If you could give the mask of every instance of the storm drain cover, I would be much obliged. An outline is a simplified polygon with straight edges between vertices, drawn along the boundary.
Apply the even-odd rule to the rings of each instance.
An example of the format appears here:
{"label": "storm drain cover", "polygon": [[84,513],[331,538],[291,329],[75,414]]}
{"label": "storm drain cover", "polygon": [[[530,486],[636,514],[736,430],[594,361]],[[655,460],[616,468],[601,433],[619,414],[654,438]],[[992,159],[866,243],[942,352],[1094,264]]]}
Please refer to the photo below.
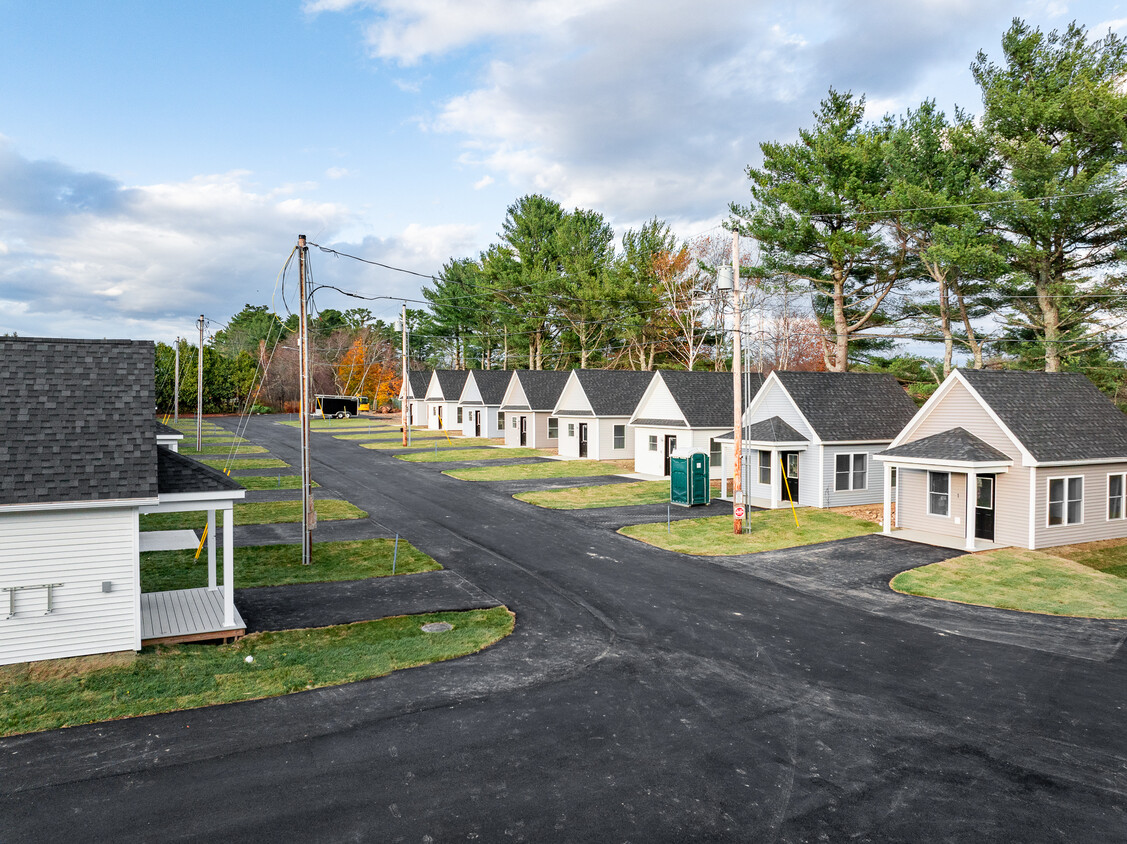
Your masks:
{"label": "storm drain cover", "polygon": [[433,633],[449,631],[453,629],[453,625],[446,622],[435,622],[422,625],[421,628],[424,632]]}

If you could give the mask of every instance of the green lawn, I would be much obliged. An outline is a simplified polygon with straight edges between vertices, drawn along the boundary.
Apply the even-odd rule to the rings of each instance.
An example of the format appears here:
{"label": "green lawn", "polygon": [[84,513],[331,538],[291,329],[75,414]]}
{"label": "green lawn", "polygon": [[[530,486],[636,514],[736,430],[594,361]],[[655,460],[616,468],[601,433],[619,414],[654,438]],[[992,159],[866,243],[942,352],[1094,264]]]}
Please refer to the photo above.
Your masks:
{"label": "green lawn", "polygon": [[[315,543],[312,565],[301,565],[301,544],[238,547],[234,553],[235,585],[239,588],[301,583],[366,579],[391,575],[395,541],[386,538],[354,541]],[[197,561],[193,550],[143,552],[140,556],[141,584],[143,592],[197,588],[207,586],[207,558],[204,552]],[[395,563],[395,575],[437,570],[442,566],[401,538]],[[218,578],[222,582],[221,564]]]}
{"label": "green lawn", "polygon": [[1008,548],[963,556],[900,573],[890,581],[893,589],[909,594],[1001,608],[1056,615],[1113,618],[1127,618],[1127,567],[1123,563],[1124,550],[1122,545],[1113,552],[1102,555],[1095,549],[1055,548],[1042,551]]}
{"label": "green lawn", "polygon": [[[179,422],[168,421],[168,426],[187,434],[194,436],[196,431],[196,424],[194,419],[182,417]],[[216,424],[205,420],[201,427],[204,436],[228,434],[227,430]]]}
{"label": "green lawn", "polygon": [[[433,455],[436,444],[440,453],[444,448],[457,447],[480,447],[503,444],[503,440],[483,438],[463,438],[457,437],[447,440],[445,436],[435,437],[426,438],[424,442],[412,437],[411,448],[428,448]],[[377,450],[403,448],[400,438],[395,438],[384,441],[362,443],[360,447]]]}
{"label": "green lawn", "polygon": [[668,550],[695,555],[738,555],[812,544],[877,532],[881,529],[876,523],[814,508],[803,508],[796,511],[800,527],[796,529],[791,510],[758,511],[750,513],[746,521],[749,532],[738,536],[732,533],[733,521],[731,515],[673,521],[669,533],[665,522],[623,527],[619,533]]}
{"label": "green lawn", "polygon": [[[395,442],[401,442],[402,436],[398,430],[390,431],[374,430],[370,433],[333,434],[333,438],[344,440],[363,440],[368,439]],[[439,432],[419,432],[411,431],[411,441],[439,439],[443,441],[447,439],[446,435]],[[456,441],[459,438],[450,438]]]}
{"label": "green lawn", "polygon": [[[234,525],[267,524],[300,522],[302,518],[302,501],[238,503],[234,505]],[[207,517],[206,510],[175,513],[144,514],[140,516],[140,531],[191,529],[202,529],[206,523]],[[364,518],[368,514],[346,501],[333,499],[315,500],[315,509],[319,520],[342,520]],[[217,522],[222,524],[222,515],[217,513]]]}
{"label": "green lawn", "polygon": [[[189,456],[194,456],[200,454],[229,454],[233,452],[237,454],[258,454],[265,453],[269,450],[263,446],[248,444],[224,443],[204,443],[198,452],[193,444],[182,442],[179,447],[179,453]],[[237,445],[237,450],[231,447]]]}
{"label": "green lawn", "polygon": [[[396,670],[432,663],[478,652],[512,632],[515,617],[504,607],[492,609],[398,617],[317,629],[252,634],[230,645],[189,644],[146,649],[137,655],[114,655],[0,666],[0,736],[121,718],[262,698],[382,676]],[[443,621],[454,625],[450,632],[428,634],[419,629],[423,624]]]}
{"label": "green lawn", "polygon": [[[248,490],[301,489],[301,475],[261,475],[259,476],[242,476],[234,479]],[[313,481],[312,486],[317,489],[320,485]]]}
{"label": "green lawn", "polygon": [[[310,430],[325,431],[337,429],[346,430],[372,427],[373,429],[380,426],[399,426],[399,420],[397,416],[393,421],[384,417],[379,418],[353,417],[348,419],[310,419]],[[296,420],[278,422],[278,424],[294,427],[300,427],[300,422]]]}
{"label": "green lawn", "polygon": [[440,449],[436,451],[427,451],[402,455],[398,455],[397,459],[412,462],[457,462],[462,461],[543,456],[554,451],[540,450],[529,448],[513,448],[505,449],[495,447],[485,448]]}
{"label": "green lawn", "polygon": [[[238,442],[247,442],[247,439],[243,437],[238,437],[225,431],[222,435],[206,436],[202,437],[202,442],[206,444],[211,443],[219,443],[228,444]],[[185,438],[183,443],[194,443],[195,439],[194,435]]]}
{"label": "green lawn", "polygon": [[670,485],[668,481],[615,483],[596,486],[526,492],[515,495],[517,499],[550,509],[579,509],[636,505],[668,502],[670,497]]}
{"label": "green lawn", "polygon": [[[279,458],[238,458],[230,461],[230,469],[234,471],[246,469],[257,469],[290,468],[289,464]],[[228,461],[224,459],[200,459],[199,462],[217,469],[221,471],[228,467]]]}
{"label": "green lawn", "polygon": [[475,467],[463,469],[451,470],[444,473],[459,479],[477,481],[497,481],[595,476],[603,475],[626,474],[633,472],[633,460],[605,461],[581,460],[562,461],[554,460],[536,464],[512,465],[493,467]]}

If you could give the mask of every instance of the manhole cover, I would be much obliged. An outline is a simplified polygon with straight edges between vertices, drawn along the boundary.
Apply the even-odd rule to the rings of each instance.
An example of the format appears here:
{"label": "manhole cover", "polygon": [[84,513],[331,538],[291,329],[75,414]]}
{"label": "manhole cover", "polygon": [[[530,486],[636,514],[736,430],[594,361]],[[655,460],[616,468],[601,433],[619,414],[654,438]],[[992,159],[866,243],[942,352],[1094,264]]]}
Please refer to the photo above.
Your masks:
{"label": "manhole cover", "polygon": [[446,622],[435,622],[422,625],[421,628],[424,632],[433,633],[449,631],[453,629],[453,625]]}

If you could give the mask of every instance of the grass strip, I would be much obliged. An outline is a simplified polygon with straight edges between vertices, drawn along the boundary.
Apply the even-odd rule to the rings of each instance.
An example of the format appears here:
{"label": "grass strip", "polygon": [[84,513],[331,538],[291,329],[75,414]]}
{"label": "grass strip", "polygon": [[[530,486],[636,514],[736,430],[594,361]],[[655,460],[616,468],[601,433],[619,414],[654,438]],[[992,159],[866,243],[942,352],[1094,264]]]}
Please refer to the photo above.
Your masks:
{"label": "grass strip", "polygon": [[1090,568],[1110,574],[1120,578],[1127,578],[1127,539],[1115,539],[1059,547],[1051,549],[1053,554],[1082,564]]}
{"label": "grass strip", "polygon": [[[367,439],[393,441],[402,442],[402,434],[397,430],[395,431],[374,431],[369,434],[363,433],[333,434],[334,438],[342,440],[362,440]],[[411,432],[411,441],[437,439],[446,440],[446,435],[436,432]]]}
{"label": "grass strip", "polygon": [[[202,442],[206,444],[209,443],[219,443],[228,444],[249,442],[245,437],[238,437],[225,431],[224,435],[206,436],[202,437]],[[194,442],[194,437],[188,437],[183,442]]]}
{"label": "grass strip", "polygon": [[[10,735],[108,720],[275,696],[383,676],[395,671],[476,653],[511,633],[515,618],[504,606],[492,609],[407,616],[315,629],[252,634],[230,645],[187,644],[147,649],[136,655],[113,655],[0,666],[0,735]],[[423,633],[421,624],[447,621],[454,629],[444,633]]]}
{"label": "grass strip", "polygon": [[1114,564],[1101,568],[1058,555],[1062,549],[1053,549],[1049,552],[1007,548],[963,556],[900,573],[890,581],[893,590],[914,595],[951,600],[971,604],[1054,615],[1111,618],[1127,618],[1127,573]]}
{"label": "grass strip", "polygon": [[[234,479],[248,490],[273,490],[277,489],[288,490],[301,488],[301,475],[283,475],[277,476],[265,475],[238,477]],[[320,485],[313,481],[312,486],[317,489]]]}
{"label": "grass strip", "polygon": [[[312,565],[301,565],[301,544],[252,546],[239,547],[235,551],[235,587],[240,588],[301,583],[354,580],[390,576],[394,559],[396,575],[438,570],[443,568],[433,559],[400,538],[397,555],[391,538],[319,543],[315,545]],[[141,586],[143,592],[199,588],[207,585],[207,558],[203,552],[197,561],[193,550],[143,552],[140,556]],[[222,582],[222,569],[220,565],[217,578]]]}
{"label": "grass strip", "polygon": [[730,515],[675,521],[668,528],[665,522],[627,526],[617,532],[655,546],[680,553],[705,556],[750,554],[765,551],[807,545],[877,532],[881,529],[876,523],[814,508],[802,508],[797,511],[800,527],[796,528],[790,509],[749,513],[745,523],[750,532],[740,535],[732,534],[733,521]]}
{"label": "grass strip", "polygon": [[[437,444],[440,452],[443,448],[460,447],[480,447],[503,444],[503,440],[483,438],[452,438],[448,441],[443,435],[441,438],[433,437],[426,438],[424,443],[413,437],[411,448],[428,448],[433,453]],[[401,439],[396,438],[391,440],[362,443],[360,447],[378,450],[403,448]]]}
{"label": "grass strip", "polygon": [[179,453],[189,456],[194,456],[200,454],[229,454],[233,452],[237,455],[242,454],[256,454],[267,453],[268,449],[262,446],[249,444],[221,443],[203,444],[200,450],[186,443],[181,443],[179,447]]}
{"label": "grass strip", "polygon": [[[364,417],[354,417],[347,419],[310,419],[310,429],[320,431],[337,429],[344,430],[379,426],[398,427],[399,423],[398,417],[394,421],[381,419],[371,419]],[[277,424],[293,427],[300,427],[300,422],[296,420],[278,422]]]}
{"label": "grass strip", "polygon": [[633,460],[602,461],[580,460],[571,461],[550,461],[534,464],[522,464],[493,467],[475,467],[448,471],[443,473],[462,480],[483,481],[498,481],[598,476],[605,475],[625,474],[633,471]]}
{"label": "grass strip", "polygon": [[[302,518],[302,501],[291,501],[238,503],[234,505],[234,525],[290,523],[300,522]],[[192,529],[202,529],[207,521],[207,511],[187,511],[189,512],[142,514],[140,518],[140,531]],[[337,499],[321,499],[314,502],[318,520],[347,520],[367,517],[367,513],[346,501]],[[222,515],[217,513],[217,523],[222,524]]]}
{"label": "grass strip", "polygon": [[531,491],[517,494],[515,498],[544,508],[565,510],[666,503],[670,498],[670,483],[666,481],[619,483],[554,490]]}
{"label": "grass strip", "polygon": [[518,448],[504,449],[494,447],[484,448],[440,449],[436,451],[427,451],[396,456],[401,460],[420,463],[449,462],[542,456],[549,453],[554,455],[555,451],[541,450],[530,448]]}
{"label": "grass strip", "polygon": [[[289,464],[279,458],[239,458],[231,461],[230,467],[232,471],[248,469],[290,468]],[[221,471],[228,467],[228,461],[224,459],[202,459],[198,461]]]}

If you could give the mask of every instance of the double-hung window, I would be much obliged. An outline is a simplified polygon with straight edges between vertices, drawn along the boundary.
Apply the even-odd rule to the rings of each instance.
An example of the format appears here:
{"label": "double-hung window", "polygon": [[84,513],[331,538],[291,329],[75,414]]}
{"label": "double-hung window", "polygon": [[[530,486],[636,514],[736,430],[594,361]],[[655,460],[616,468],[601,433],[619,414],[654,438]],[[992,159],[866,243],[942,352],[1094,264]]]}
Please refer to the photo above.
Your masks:
{"label": "double-hung window", "polygon": [[567,429],[569,438],[575,438],[575,423],[568,423]]}
{"label": "double-hung window", "polygon": [[1048,483],[1048,526],[1082,524],[1083,476],[1075,476],[1064,478],[1049,478]]}
{"label": "double-hung window", "polygon": [[625,449],[625,425],[613,425],[613,448],[617,450]]}
{"label": "double-hung window", "polygon": [[658,439],[657,435],[648,435],[648,450],[655,453],[658,449]]}
{"label": "double-hung window", "polygon": [[835,491],[863,490],[867,488],[867,453],[847,453],[835,455]]}
{"label": "double-hung window", "polygon": [[459,406],[456,410],[456,419],[457,423],[463,423],[463,408]]}
{"label": "double-hung window", "polygon": [[720,467],[722,460],[722,456],[721,445],[717,440],[713,439],[710,443],[710,467]]}
{"label": "double-hung window", "polygon": [[949,516],[950,492],[950,474],[946,472],[936,472],[928,471],[928,506],[927,511],[929,515],[944,516]]}
{"label": "double-hung window", "polygon": [[1127,486],[1127,475],[1121,473],[1108,475],[1108,508],[1107,519],[1116,520],[1125,518],[1124,497],[1125,486]]}
{"label": "double-hung window", "polygon": [[548,418],[548,439],[558,439],[558,434],[559,424],[558,419],[552,418]]}
{"label": "double-hung window", "polygon": [[771,451],[760,450],[758,453],[759,484],[771,485]]}
{"label": "double-hung window", "polygon": [[[498,428],[503,430],[505,423],[505,412],[498,412]],[[513,421],[516,422],[516,417],[514,417]]]}

